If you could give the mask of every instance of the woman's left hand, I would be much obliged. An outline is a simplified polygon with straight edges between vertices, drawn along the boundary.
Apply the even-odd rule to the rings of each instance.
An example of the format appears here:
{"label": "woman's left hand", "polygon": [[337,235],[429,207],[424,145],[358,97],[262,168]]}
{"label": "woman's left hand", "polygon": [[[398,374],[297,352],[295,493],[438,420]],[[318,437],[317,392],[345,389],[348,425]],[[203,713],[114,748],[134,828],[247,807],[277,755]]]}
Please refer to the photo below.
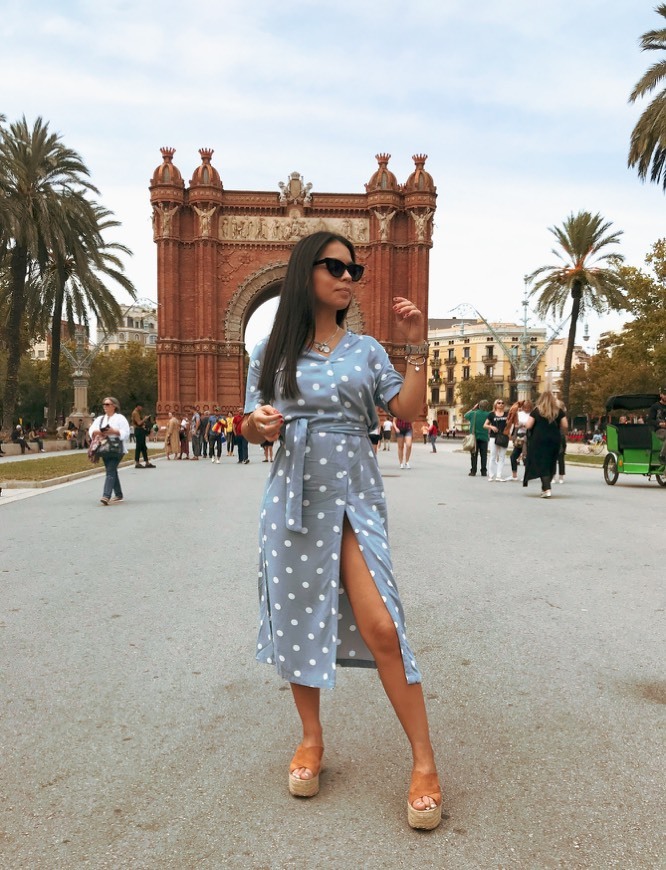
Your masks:
{"label": "woman's left hand", "polygon": [[396,317],[396,323],[399,330],[403,335],[406,343],[419,343],[425,340],[424,331],[424,321],[422,312],[409,300],[404,297],[395,296],[393,299],[393,310]]}

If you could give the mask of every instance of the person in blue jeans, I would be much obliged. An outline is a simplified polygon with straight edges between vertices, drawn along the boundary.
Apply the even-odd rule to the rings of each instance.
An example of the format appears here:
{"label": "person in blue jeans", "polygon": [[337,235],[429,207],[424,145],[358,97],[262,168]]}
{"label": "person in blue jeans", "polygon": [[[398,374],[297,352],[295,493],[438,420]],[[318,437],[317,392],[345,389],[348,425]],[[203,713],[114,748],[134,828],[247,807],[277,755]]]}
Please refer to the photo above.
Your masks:
{"label": "person in blue jeans", "polygon": [[243,412],[243,408],[240,408],[233,419],[234,436],[238,451],[238,464],[249,464],[248,449],[248,441],[242,433],[241,428],[244,419]]}
{"label": "person in blue jeans", "polygon": [[106,507],[111,501],[118,502],[122,501],[124,497],[118,474],[118,467],[124,456],[128,452],[127,444],[129,440],[130,430],[128,421],[120,412],[120,406],[118,400],[113,397],[106,397],[103,402],[104,413],[95,419],[89,429],[89,435],[93,443],[97,440],[110,436],[115,436],[119,438],[122,446],[122,454],[115,456],[102,456],[106,472],[102,497],[99,502]]}

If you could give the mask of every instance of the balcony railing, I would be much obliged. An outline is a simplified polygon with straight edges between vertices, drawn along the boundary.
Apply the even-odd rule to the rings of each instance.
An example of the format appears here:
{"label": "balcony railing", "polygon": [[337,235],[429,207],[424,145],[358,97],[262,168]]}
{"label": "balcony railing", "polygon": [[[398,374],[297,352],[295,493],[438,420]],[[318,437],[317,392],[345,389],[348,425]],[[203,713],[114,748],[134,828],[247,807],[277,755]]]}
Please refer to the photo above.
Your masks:
{"label": "balcony railing", "polygon": [[428,379],[428,385],[431,386],[435,385],[439,385],[443,382],[442,381],[441,377],[435,377]]}
{"label": "balcony railing", "polygon": [[494,364],[498,361],[498,357],[493,354],[485,354],[482,358],[482,363],[490,365],[490,364]]}

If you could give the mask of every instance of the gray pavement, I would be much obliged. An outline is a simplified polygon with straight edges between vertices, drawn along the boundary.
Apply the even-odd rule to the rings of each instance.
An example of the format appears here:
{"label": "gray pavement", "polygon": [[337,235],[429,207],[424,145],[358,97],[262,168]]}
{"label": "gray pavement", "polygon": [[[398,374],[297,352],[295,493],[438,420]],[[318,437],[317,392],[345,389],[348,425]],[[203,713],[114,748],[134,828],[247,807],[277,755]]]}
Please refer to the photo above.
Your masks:
{"label": "gray pavement", "polygon": [[126,502],[106,508],[99,505],[102,478],[91,478],[11,501],[0,498],[0,581],[2,585],[0,717],[0,868],[275,868],[656,868],[664,864],[664,547],[665,490],[642,479],[623,477],[613,489],[604,485],[600,469],[572,467],[550,501],[539,499],[537,481],[528,487],[467,477],[468,457],[444,443],[435,456],[416,444],[410,471],[399,471],[395,449],[379,455],[388,494],[393,554],[411,641],[420,662],[445,791],[445,820],[435,833],[415,833],[406,826],[405,807],[410,765],[407,745],[373,671],[340,670],[336,689],[321,696],[327,748],[321,793],[309,802],[288,796],[286,769],[299,735],[290,693],[269,667],[255,664],[257,508],[266,471],[258,448],[251,448],[251,464],[159,461],[157,470],[121,470]]}

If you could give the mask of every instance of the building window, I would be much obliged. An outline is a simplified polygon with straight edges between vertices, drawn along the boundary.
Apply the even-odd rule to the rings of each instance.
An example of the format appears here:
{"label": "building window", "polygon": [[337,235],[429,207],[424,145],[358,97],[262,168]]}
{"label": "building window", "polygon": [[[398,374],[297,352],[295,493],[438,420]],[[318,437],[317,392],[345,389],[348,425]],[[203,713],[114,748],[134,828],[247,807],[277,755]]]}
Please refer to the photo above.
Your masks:
{"label": "building window", "polygon": [[469,380],[470,376],[470,367],[468,366],[463,366],[462,373],[462,379],[466,381],[467,380]]}
{"label": "building window", "polygon": [[494,367],[491,365],[487,366],[486,367],[486,377],[491,378],[493,378],[494,374]]}
{"label": "building window", "polygon": [[448,352],[448,359],[452,360],[455,359],[455,350],[453,349],[449,349]]}
{"label": "building window", "polygon": [[450,406],[453,405],[454,401],[454,397],[453,393],[454,393],[453,387],[448,387],[446,391],[446,404]]}
{"label": "building window", "polygon": [[486,349],[486,353],[487,357],[492,358],[494,355],[494,347],[492,346],[487,346]]}
{"label": "building window", "polygon": [[463,357],[466,361],[470,359],[470,347],[466,347],[464,348],[463,349]]}
{"label": "building window", "polygon": [[434,350],[433,354],[433,358],[438,360],[439,358],[439,350]]}
{"label": "building window", "polygon": [[119,342],[123,342],[125,339],[125,335],[124,333],[120,333],[119,332],[118,337]]}
{"label": "building window", "polygon": [[432,372],[432,375],[433,379],[438,380],[440,379],[440,372],[439,368],[434,368]]}
{"label": "building window", "polygon": [[454,367],[453,369],[452,367],[447,369],[447,381],[451,383],[452,382],[454,381]]}
{"label": "building window", "polygon": [[434,388],[431,393],[431,405],[435,405],[439,404],[440,398],[440,393],[439,388]]}

